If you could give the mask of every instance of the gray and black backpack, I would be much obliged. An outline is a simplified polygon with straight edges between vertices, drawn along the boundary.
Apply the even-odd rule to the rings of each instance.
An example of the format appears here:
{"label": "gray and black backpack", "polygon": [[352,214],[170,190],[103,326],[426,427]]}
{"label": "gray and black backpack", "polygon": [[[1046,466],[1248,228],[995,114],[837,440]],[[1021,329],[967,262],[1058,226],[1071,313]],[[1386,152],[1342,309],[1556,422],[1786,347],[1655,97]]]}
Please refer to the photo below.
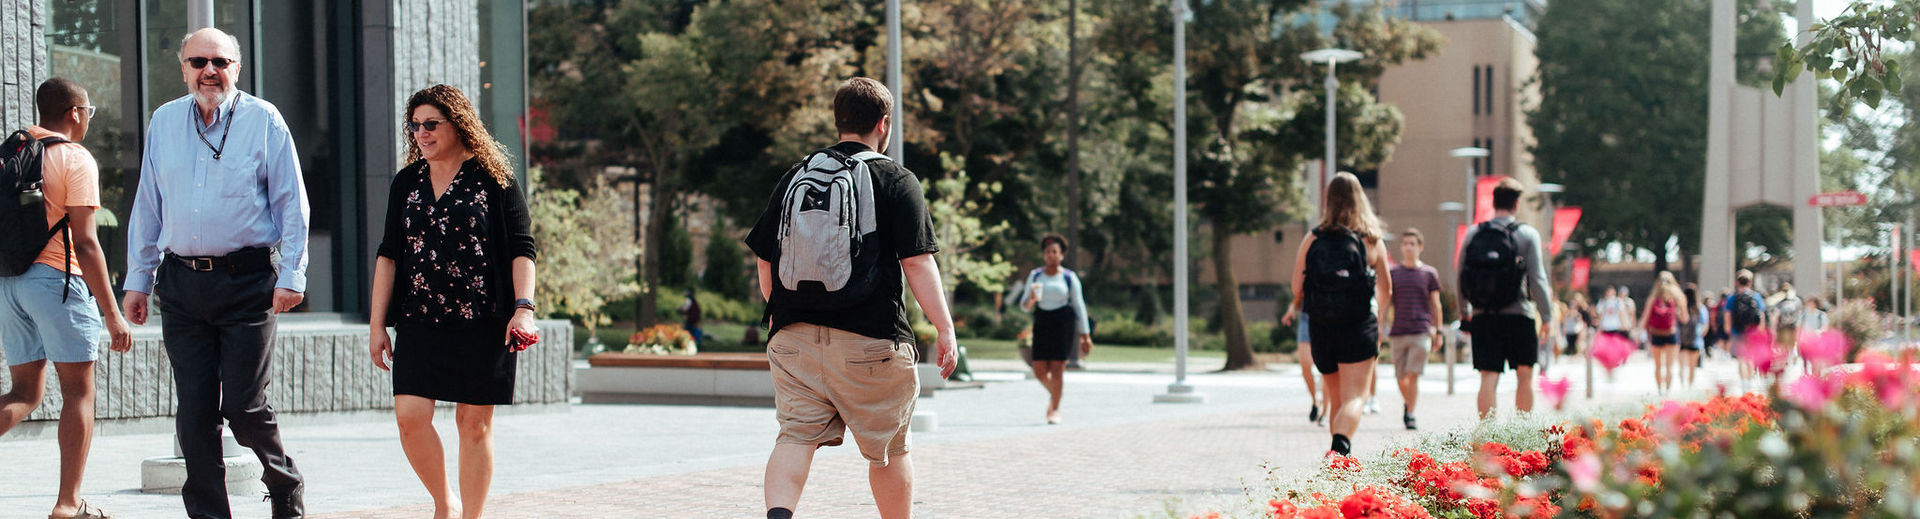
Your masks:
{"label": "gray and black backpack", "polygon": [[62,238],[68,246],[68,255],[72,253],[68,218],[64,217],[55,222],[47,222],[43,190],[42,159],[47,147],[71,141],[57,136],[35,139],[25,130],[14,132],[0,144],[0,198],[6,201],[0,204],[0,277],[22,276],[36,261],[41,251],[55,238]]}
{"label": "gray and black backpack", "polygon": [[808,155],[795,169],[782,194],[781,218],[777,238],[780,245],[772,297],[773,304],[813,310],[841,310],[866,301],[878,283],[879,256],[885,252],[873,242],[871,235],[878,231],[871,161],[888,160],[886,156],[869,150],[850,156],[831,149],[824,149]]}

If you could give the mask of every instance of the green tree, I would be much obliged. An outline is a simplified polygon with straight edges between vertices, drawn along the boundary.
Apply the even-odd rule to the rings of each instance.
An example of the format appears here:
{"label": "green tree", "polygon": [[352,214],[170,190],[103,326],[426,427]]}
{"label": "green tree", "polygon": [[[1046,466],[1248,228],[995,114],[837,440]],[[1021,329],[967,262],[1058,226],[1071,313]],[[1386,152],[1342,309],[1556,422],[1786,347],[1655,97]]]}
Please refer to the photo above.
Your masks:
{"label": "green tree", "polygon": [[667,221],[662,224],[665,235],[661,244],[662,248],[659,257],[659,283],[663,288],[676,289],[692,287],[693,248],[691,235],[678,210],[669,210]]}
{"label": "green tree", "polygon": [[706,289],[729,299],[758,300],[757,294],[750,294],[751,288],[748,281],[757,272],[749,263],[740,237],[728,227],[726,218],[717,218],[705,250],[705,267],[701,280]]}
{"label": "green tree", "polygon": [[601,219],[595,215],[620,214],[623,201],[617,191],[599,181],[584,193],[572,189],[542,187],[542,169],[537,167],[529,170],[531,192],[529,209],[535,241],[541,245],[540,289],[537,293],[539,307],[547,314],[572,317],[591,331],[611,321],[603,310],[608,301],[634,296],[640,289],[632,280],[628,266],[638,250],[632,239],[632,228],[625,218]]}
{"label": "green tree", "polygon": [[[1704,183],[1708,93],[1706,64],[1709,53],[1709,2],[1705,0],[1618,0],[1614,1],[1552,2],[1539,20],[1538,37],[1540,104],[1527,115],[1537,142],[1530,148],[1543,181],[1565,184],[1564,204],[1586,208],[1574,240],[1581,243],[1618,244],[1655,253],[1657,270],[1668,269],[1667,243],[1677,237],[1683,258],[1699,247]],[[1770,48],[1783,38],[1778,12],[1766,0],[1741,0],[1743,19],[1737,32],[1741,48]],[[1745,55],[1737,65],[1737,76],[1749,84],[1759,81],[1755,60]]]}
{"label": "green tree", "polygon": [[1915,25],[1920,23],[1920,0],[1854,0],[1841,15],[1813,24],[1811,37],[1807,43],[1797,47],[1791,42],[1780,43],[1775,55],[1776,68],[1772,80],[1776,94],[1783,92],[1785,84],[1796,79],[1803,71],[1812,72],[1816,78],[1833,79],[1843,86],[1828,106],[1845,107],[1856,99],[1876,109],[1886,93],[1900,93],[1907,77],[1902,71],[1899,50],[1912,44]]}

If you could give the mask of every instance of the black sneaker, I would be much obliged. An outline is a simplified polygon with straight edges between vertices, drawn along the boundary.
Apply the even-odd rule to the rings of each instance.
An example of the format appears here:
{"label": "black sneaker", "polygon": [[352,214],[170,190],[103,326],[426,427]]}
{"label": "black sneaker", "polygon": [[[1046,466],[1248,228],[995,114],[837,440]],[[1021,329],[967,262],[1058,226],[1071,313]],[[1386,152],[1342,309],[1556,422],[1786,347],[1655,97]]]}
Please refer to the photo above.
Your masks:
{"label": "black sneaker", "polygon": [[265,500],[271,502],[272,519],[298,519],[304,517],[303,495],[304,484],[294,486],[289,490],[269,493]]}
{"label": "black sneaker", "polygon": [[1312,406],[1309,415],[1309,421],[1315,423],[1319,421],[1321,414],[1321,409],[1317,404]]}
{"label": "black sneaker", "polygon": [[1406,430],[1417,430],[1416,419],[1412,414],[1406,414],[1402,416]]}

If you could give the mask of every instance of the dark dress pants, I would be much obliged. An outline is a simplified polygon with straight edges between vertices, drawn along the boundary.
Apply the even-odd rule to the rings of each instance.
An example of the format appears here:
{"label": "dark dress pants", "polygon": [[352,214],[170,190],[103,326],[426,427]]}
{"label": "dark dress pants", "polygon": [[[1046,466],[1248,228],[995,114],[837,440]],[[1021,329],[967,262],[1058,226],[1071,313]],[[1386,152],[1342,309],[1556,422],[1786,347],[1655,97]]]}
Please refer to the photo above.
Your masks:
{"label": "dark dress pants", "polygon": [[192,518],[231,518],[221,448],[222,419],[231,428],[238,443],[253,450],[264,467],[263,483],[275,495],[299,487],[302,479],[281,443],[275,413],[265,398],[271,368],[275,323],[271,307],[277,275],[267,263],[248,269],[223,268],[208,272],[191,270],[170,259],[163,261],[156,289],[162,321],[164,343],[172,365],[178,401],[176,431],[189,473],[181,493],[187,513]]}

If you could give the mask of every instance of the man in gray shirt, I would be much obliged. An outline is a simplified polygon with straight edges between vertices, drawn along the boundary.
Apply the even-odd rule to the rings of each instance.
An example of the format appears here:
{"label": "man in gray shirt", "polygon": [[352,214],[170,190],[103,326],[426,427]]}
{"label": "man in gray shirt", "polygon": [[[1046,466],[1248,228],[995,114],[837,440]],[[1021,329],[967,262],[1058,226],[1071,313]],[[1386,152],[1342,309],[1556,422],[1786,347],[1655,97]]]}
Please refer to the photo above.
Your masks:
{"label": "man in gray shirt", "polygon": [[[1473,335],[1472,357],[1475,369],[1481,373],[1482,382],[1478,396],[1478,410],[1482,418],[1488,417],[1496,401],[1495,395],[1500,377],[1509,364],[1514,368],[1518,381],[1514,406],[1520,411],[1531,411],[1533,402],[1533,376],[1541,339],[1549,337],[1550,315],[1553,301],[1539,234],[1535,228],[1515,221],[1514,213],[1524,188],[1518,181],[1509,178],[1498,182],[1492,193],[1494,218],[1469,230],[1462,240],[1460,285],[1462,290],[1461,308],[1467,309],[1463,330]],[[1466,296],[1474,261],[1465,255],[1468,250],[1474,250],[1474,238],[1482,232],[1497,232],[1510,231],[1520,264],[1524,296],[1499,308],[1475,308]]]}

